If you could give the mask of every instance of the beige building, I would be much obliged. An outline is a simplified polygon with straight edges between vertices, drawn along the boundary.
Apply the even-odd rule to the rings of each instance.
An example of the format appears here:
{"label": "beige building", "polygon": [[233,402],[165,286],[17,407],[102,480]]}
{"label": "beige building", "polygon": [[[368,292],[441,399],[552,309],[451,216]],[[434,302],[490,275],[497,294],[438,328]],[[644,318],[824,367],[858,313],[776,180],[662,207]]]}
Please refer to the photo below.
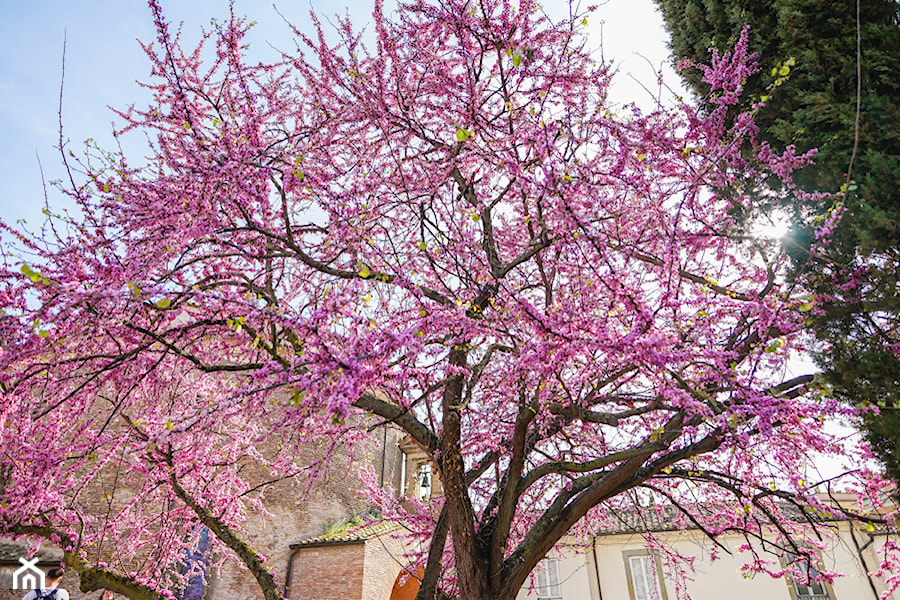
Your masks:
{"label": "beige building", "polygon": [[[416,496],[423,500],[442,492],[440,479],[424,452],[393,428],[380,428],[362,444],[353,464],[336,466],[308,493],[301,493],[289,480],[271,485],[266,495],[266,512],[248,522],[247,528],[253,540],[274,565],[289,600],[412,600],[418,587],[416,577],[407,577],[410,567],[403,528],[396,524],[377,524],[361,527],[341,526],[369,508],[359,493],[358,469],[364,466],[374,470],[381,485],[405,497]],[[879,565],[877,553],[888,535],[880,531],[869,532],[846,521],[832,521],[821,528],[828,545],[821,555],[825,568],[845,574],[832,584],[798,585],[786,578],[774,579],[762,573],[746,578],[742,566],[749,558],[737,550],[746,540],[736,535],[724,535],[717,540],[732,553],[719,549],[717,561],[710,560],[716,546],[698,530],[677,531],[666,513],[650,509],[639,516],[620,515],[621,528],[600,533],[586,543],[564,542],[541,562],[518,596],[518,600],[677,600],[676,582],[661,553],[647,550],[644,533],[651,530],[658,541],[682,555],[694,558],[693,568],[683,586],[693,600],[880,600],[885,582],[871,575]],[[232,559],[220,570],[212,569],[190,592],[177,594],[185,600],[249,600],[262,597],[256,582]],[[0,544],[0,600],[19,600],[21,592],[12,590],[11,575],[19,566],[18,555],[25,549],[17,543]],[[98,594],[85,595],[77,592],[77,578],[70,573],[64,583],[75,600],[93,600]],[[59,560],[58,552],[44,550],[37,565],[44,569]],[[900,600],[900,592],[891,598]]]}
{"label": "beige building", "polygon": [[[787,578],[773,578],[766,574],[746,575],[742,567],[750,557],[737,549],[747,541],[739,535],[725,535],[717,538],[731,553],[718,548],[716,561],[711,560],[716,545],[698,530],[679,531],[670,529],[661,518],[653,525],[653,534],[661,543],[682,555],[694,558],[693,569],[688,569],[688,579],[683,583],[692,600],[867,600],[878,600],[885,588],[882,580],[871,575],[879,566],[877,551],[885,541],[885,533],[867,531],[844,521],[835,521],[820,529],[828,547],[821,554],[825,568],[845,574],[831,585],[820,583],[800,585]],[[647,549],[644,536],[637,527],[626,527],[597,536],[585,545],[563,544],[541,563],[519,595],[517,600],[676,600],[676,583],[660,552]]]}

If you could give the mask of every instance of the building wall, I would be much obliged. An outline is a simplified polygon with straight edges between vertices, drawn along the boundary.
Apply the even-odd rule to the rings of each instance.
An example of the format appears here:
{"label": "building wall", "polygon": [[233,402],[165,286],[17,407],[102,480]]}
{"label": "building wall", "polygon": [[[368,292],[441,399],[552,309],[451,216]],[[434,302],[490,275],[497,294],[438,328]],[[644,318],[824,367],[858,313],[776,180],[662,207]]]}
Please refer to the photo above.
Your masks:
{"label": "building wall", "polygon": [[357,543],[305,548],[300,548],[295,556],[294,569],[298,576],[292,579],[289,600],[361,600],[363,596],[363,578],[365,563],[365,543]]}
{"label": "building wall", "polygon": [[[710,561],[713,543],[696,531],[658,534],[662,542],[684,555],[696,558],[685,587],[693,600],[721,600],[726,593],[729,600],[792,600],[788,581],[782,578],[776,579],[763,573],[745,579],[741,567],[749,558],[736,550],[745,540],[736,536],[722,536],[719,541],[732,550],[732,555],[720,550],[716,562]],[[645,543],[640,535],[621,534],[597,537],[595,548],[561,547],[553,555],[558,557],[562,600],[627,600],[631,599],[623,552],[644,549]],[[877,600],[860,560],[847,523],[840,523],[838,531],[830,537],[828,548],[822,554],[826,568],[843,573],[831,587],[835,600]],[[878,563],[874,552],[884,541],[884,537],[877,537],[864,553],[868,570],[876,570]],[[665,577],[665,592],[668,600],[676,600],[675,584],[671,578]],[[538,598],[528,582],[518,596],[518,600],[534,600]],[[861,547],[869,538],[857,530],[856,535]],[[885,590],[881,581],[875,581],[878,594]],[[596,553],[598,570],[595,570],[593,557]]]}
{"label": "building wall", "polygon": [[[369,505],[361,494],[360,469],[365,468],[373,469],[386,486],[396,490],[399,486],[400,452],[398,446],[400,435],[397,430],[388,427],[385,446],[384,428],[380,428],[358,446],[352,460],[341,457],[330,465],[311,490],[307,490],[304,481],[287,480],[268,486],[265,491],[265,512],[251,512],[244,526],[248,538],[265,557],[278,575],[277,581],[283,586],[286,581],[287,566],[291,553],[290,545],[325,533],[329,526],[363,514],[369,509]],[[262,594],[254,578],[236,558],[228,558],[220,570],[211,574],[207,599],[224,600],[253,600],[262,598]],[[302,567],[295,560],[293,569],[295,577]],[[316,458],[311,450],[310,455],[304,462],[310,463]],[[384,472],[382,476],[382,447],[387,449],[384,455]],[[259,479],[264,479],[266,473],[259,473]]]}
{"label": "building wall", "polygon": [[[595,592],[592,588],[592,582],[596,580],[592,555],[589,548],[566,546],[560,546],[552,552],[551,557],[558,559],[559,581],[561,597],[565,599],[590,600],[599,600]],[[535,581],[532,574],[523,586],[518,595],[516,600],[533,600],[539,597],[537,593],[533,588]],[[620,600],[628,600],[627,591],[625,596]],[[619,600],[617,596],[613,595],[609,597]]]}
{"label": "building wall", "polygon": [[[309,547],[297,547],[291,575],[290,600],[345,598],[365,600],[388,600],[402,569],[409,561],[404,551],[406,547],[402,529],[361,540],[351,542],[341,541],[329,542]],[[320,590],[318,596],[309,591],[317,589],[323,570],[335,573],[336,582],[329,582],[330,591]]]}
{"label": "building wall", "polygon": [[406,556],[402,534],[404,530],[401,529],[367,540],[365,546],[365,567],[362,600],[389,600],[396,580],[401,573],[402,568],[408,565],[410,561]]}
{"label": "building wall", "polygon": [[[298,479],[283,480],[264,487],[264,512],[249,510],[243,526],[245,538],[266,558],[280,585],[284,585],[291,544],[323,534],[331,525],[365,513],[370,506],[361,495],[360,469],[372,469],[386,486],[398,491],[400,483],[400,431],[390,427],[380,427],[358,446],[352,458],[344,454],[333,461],[311,489],[307,489],[306,481]],[[255,600],[263,598],[257,582],[237,558],[227,557],[219,570],[214,568],[207,578],[204,600]],[[70,573],[61,585],[68,590],[74,600],[96,600],[99,591],[88,595],[78,592],[78,578]],[[82,495],[91,499],[101,512],[107,505],[103,482],[99,480]],[[243,472],[253,486],[269,479],[269,470],[248,462]],[[310,464],[319,457],[313,444],[298,456],[298,464]],[[131,499],[130,490],[120,487],[113,496],[115,503],[125,503]],[[0,587],[0,600],[20,600],[23,594]],[[107,548],[103,548],[105,560],[112,564],[116,562],[106,557]]]}

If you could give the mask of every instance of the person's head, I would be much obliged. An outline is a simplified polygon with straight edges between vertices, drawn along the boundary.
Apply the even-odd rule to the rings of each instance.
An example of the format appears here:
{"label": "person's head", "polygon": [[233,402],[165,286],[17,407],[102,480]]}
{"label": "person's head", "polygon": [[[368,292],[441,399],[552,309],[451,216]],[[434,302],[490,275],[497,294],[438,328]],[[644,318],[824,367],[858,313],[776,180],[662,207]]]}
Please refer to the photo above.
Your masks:
{"label": "person's head", "polygon": [[60,582],[65,572],[65,570],[61,567],[53,567],[47,571],[46,582],[47,586],[52,587],[56,587]]}

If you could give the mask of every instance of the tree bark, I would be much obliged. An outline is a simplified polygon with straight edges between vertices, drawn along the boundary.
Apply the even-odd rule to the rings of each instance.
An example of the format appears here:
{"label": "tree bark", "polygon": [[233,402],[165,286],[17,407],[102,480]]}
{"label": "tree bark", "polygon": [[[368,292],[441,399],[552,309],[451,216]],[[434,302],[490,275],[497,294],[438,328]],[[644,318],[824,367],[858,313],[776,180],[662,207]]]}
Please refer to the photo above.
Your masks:
{"label": "tree bark", "polygon": [[[443,417],[443,429],[440,460],[445,498],[445,506],[453,540],[457,580],[461,600],[485,600],[492,597],[488,581],[488,566],[476,543],[475,514],[469,497],[465,467],[460,447],[463,374],[454,374],[445,387],[442,399]],[[449,364],[452,369],[465,369],[467,357],[465,349],[460,343],[449,352]]]}

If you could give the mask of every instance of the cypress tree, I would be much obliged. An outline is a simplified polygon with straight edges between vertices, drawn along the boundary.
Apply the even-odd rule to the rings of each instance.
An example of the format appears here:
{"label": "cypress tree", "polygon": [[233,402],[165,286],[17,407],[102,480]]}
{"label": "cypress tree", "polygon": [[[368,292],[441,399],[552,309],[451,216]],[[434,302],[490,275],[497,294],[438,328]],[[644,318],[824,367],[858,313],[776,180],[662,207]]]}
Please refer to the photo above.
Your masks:
{"label": "cypress tree", "polygon": [[[804,191],[834,193],[829,200],[815,205],[785,193],[782,206],[792,215],[793,229],[784,246],[794,259],[794,283],[808,287],[812,295],[810,324],[821,341],[816,358],[836,395],[863,408],[863,428],[877,455],[885,464],[887,474],[900,483],[900,292],[900,22],[900,3],[892,0],[811,0],[656,0],[671,36],[670,46],[675,60],[707,61],[710,48],[724,49],[734,42],[745,24],[750,26],[751,51],[757,52],[761,70],[745,83],[746,103],[767,99],[758,116],[761,137],[778,152],[793,144],[799,153],[817,147],[816,163],[801,170],[794,179]],[[827,247],[810,253],[817,225],[838,205],[845,211]],[[696,70],[684,69],[681,75],[702,101],[709,91]]]}

